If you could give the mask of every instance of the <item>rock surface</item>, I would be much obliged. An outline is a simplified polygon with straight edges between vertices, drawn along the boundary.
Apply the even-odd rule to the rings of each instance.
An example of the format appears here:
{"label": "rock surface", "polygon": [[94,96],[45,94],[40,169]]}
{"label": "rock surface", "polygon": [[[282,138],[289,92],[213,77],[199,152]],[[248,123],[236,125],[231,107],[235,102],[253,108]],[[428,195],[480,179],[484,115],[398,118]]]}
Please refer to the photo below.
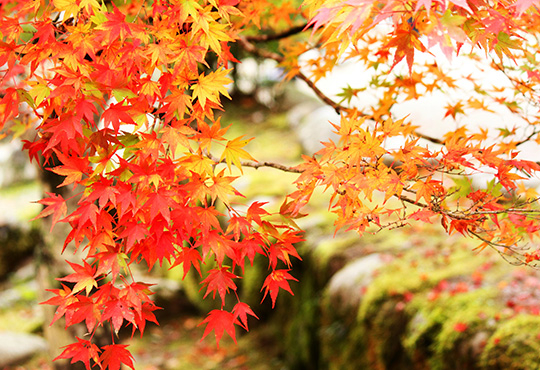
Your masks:
{"label": "rock surface", "polygon": [[44,339],[36,335],[13,332],[0,332],[0,367],[13,365],[26,360],[36,354],[47,350],[47,345]]}

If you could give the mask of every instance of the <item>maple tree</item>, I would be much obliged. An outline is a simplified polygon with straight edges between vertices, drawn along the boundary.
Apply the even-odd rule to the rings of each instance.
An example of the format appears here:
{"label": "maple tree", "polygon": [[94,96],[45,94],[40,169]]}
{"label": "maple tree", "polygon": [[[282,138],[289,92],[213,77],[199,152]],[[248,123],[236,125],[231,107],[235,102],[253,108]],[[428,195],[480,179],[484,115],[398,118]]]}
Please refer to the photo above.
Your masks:
{"label": "maple tree", "polygon": [[[257,254],[268,259],[268,274],[260,291],[275,304],[279,290],[290,291],[292,257],[300,258],[294,246],[303,237],[295,222],[317,187],[331,192],[329,208],[336,216],[336,230],[343,228],[361,233],[406,225],[414,221],[439,222],[448,233],[456,232],[480,239],[480,248],[492,247],[505,257],[531,264],[540,259],[540,251],[522,249],[540,233],[538,193],[521,181],[540,172],[540,163],[519,158],[519,147],[530,141],[540,142],[538,91],[540,80],[537,58],[540,12],[532,0],[346,0],[271,1],[267,0],[140,0],[105,2],[96,0],[0,0],[0,123],[5,136],[36,132],[24,145],[30,157],[64,178],[61,185],[75,189],[75,208],[70,210],[62,194],[49,193],[40,201],[45,207],[38,217],[52,216],[52,226],[62,221],[71,227],[62,251],[70,244],[84,253],[81,263],[69,263],[74,272],[60,279],[63,283],[45,303],[58,306],[53,321],[65,317],[66,327],[83,322],[90,336],[66,347],[58,358],[114,370],[134,364],[126,346],[115,342],[101,348],[92,341],[98,327],[108,326],[116,334],[126,326],[143,333],[148,321],[157,322],[150,284],[134,280],[130,265],[145,263],[149,269],[166,261],[183,269],[184,276],[192,269],[202,276],[204,294],[220,301],[220,308],[208,313],[203,337],[214,331],[218,343],[225,332],[234,339],[236,325],[248,330],[248,317],[257,315],[236,293],[238,279]],[[324,142],[324,148],[295,167],[255,160],[244,148],[252,138],[225,139],[228,127],[222,121],[223,99],[229,98],[230,71],[238,61],[232,50],[233,45],[252,55],[275,60],[285,72],[284,79],[302,79],[320,99],[341,114],[341,122],[332,122],[340,140]],[[476,61],[484,53],[488,68],[498,71],[513,89],[482,86],[473,75],[464,76],[471,93],[447,106],[446,118],[456,120],[470,112],[508,110],[527,124],[524,130],[509,129],[470,131],[465,126],[437,139],[418,132],[414,121],[391,113],[396,104],[438,91],[457,91],[459,83],[433,58],[436,47],[450,60],[458,55]],[[240,205],[231,201],[242,195],[234,188],[236,169],[263,166],[298,173],[297,190],[286,197],[279,212],[270,212],[262,202]],[[317,81],[330,73],[334,66],[351,60],[372,77],[364,86],[343,87],[338,103],[316,87]],[[487,186],[475,187],[461,179],[477,173],[487,174],[491,180]],[[357,103],[367,89],[377,92],[367,103]],[[301,62],[300,56],[317,49],[316,56]],[[402,141],[396,149],[385,144],[395,137]],[[213,267],[204,273],[201,263]]]}

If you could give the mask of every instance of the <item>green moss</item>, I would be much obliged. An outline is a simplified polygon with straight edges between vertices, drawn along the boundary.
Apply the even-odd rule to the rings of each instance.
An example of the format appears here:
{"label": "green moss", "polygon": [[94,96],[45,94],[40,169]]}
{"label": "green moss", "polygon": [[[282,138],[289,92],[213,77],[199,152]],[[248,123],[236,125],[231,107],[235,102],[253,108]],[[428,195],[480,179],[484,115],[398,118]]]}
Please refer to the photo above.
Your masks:
{"label": "green moss", "polygon": [[300,368],[317,369],[316,363],[319,361],[319,345],[317,339],[317,334],[319,327],[319,298],[317,292],[316,280],[314,274],[303,274],[301,286],[293,286],[295,297],[287,297],[280,311],[286,315],[296,311],[297,314],[288,318],[285,324],[284,351],[287,362],[293,368]]}
{"label": "green moss", "polygon": [[342,253],[355,244],[359,244],[360,240],[357,234],[349,233],[347,234],[341,234],[335,237],[327,237],[321,240],[318,240],[316,246],[313,251],[314,261],[317,265],[322,266],[327,266],[331,258],[337,254]]}
{"label": "green moss", "polygon": [[389,299],[383,303],[371,321],[365,322],[368,341],[368,358],[372,368],[383,368],[390,369],[398,367],[410,367],[404,351],[400,339],[405,330],[409,317],[404,309],[401,299],[395,297]]}
{"label": "green moss", "polygon": [[41,329],[44,323],[44,319],[41,310],[34,309],[27,305],[16,305],[7,310],[0,312],[0,331],[7,331],[33,333]]}
{"label": "green moss", "polygon": [[452,251],[440,247],[435,249],[432,256],[421,258],[422,249],[414,248],[382,269],[367,290],[359,310],[359,319],[368,320],[376,316],[382,304],[394,296],[400,296],[406,293],[415,293],[430,289],[442,280],[469,273],[485,260],[479,256],[472,258],[470,250],[466,248],[461,248],[457,245],[452,245]]}
{"label": "green moss", "polygon": [[478,353],[473,353],[474,345],[472,341],[476,334],[482,332],[490,334],[494,329],[494,317],[500,310],[496,302],[497,290],[492,287],[454,295],[446,293],[434,301],[430,301],[426,295],[416,296],[406,310],[414,317],[410,323],[403,344],[410,358],[418,357],[427,358],[431,370],[475,367]]}
{"label": "green moss", "polygon": [[489,339],[481,356],[481,366],[485,369],[501,369],[526,370],[540,369],[540,316],[520,315],[510,319],[499,323],[497,329]]}
{"label": "green moss", "polygon": [[[409,296],[424,296],[442,280],[448,280],[467,275],[485,261],[479,255],[472,259],[470,248],[463,244],[429,246],[431,240],[427,235],[423,242],[410,241],[415,247],[409,249],[396,259],[380,270],[368,288],[362,300],[358,313],[358,323],[364,325],[368,338],[368,350],[371,366],[380,366],[391,369],[395,366],[412,366],[410,351],[407,354],[401,342],[400,338],[404,337],[408,323],[414,315],[414,311],[405,310]],[[436,330],[428,338],[433,338],[441,328],[434,325],[427,326],[425,330]]]}

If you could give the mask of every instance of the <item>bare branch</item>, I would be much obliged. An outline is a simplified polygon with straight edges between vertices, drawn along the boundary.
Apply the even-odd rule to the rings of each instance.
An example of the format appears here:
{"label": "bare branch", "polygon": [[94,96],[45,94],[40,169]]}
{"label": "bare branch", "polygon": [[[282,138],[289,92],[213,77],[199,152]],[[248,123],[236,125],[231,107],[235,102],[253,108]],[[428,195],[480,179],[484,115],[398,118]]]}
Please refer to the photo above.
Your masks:
{"label": "bare branch", "polygon": [[[246,161],[241,161],[241,166],[249,167],[257,169],[261,167],[268,167],[277,169],[285,172],[296,173],[301,173],[304,171],[294,167],[272,162],[266,161],[262,162]],[[217,163],[226,163],[225,159],[221,160],[214,156],[212,154],[205,150],[204,153],[208,158]]]}
{"label": "bare branch", "polygon": [[246,51],[250,53],[261,57],[266,58],[272,59],[280,63],[284,60],[283,56],[269,51],[264,49],[258,48],[252,43],[244,36],[239,36],[238,41],[239,45]]}
{"label": "bare branch", "polygon": [[260,35],[246,36],[245,39],[250,42],[264,42],[277,40],[285,38],[303,32],[311,28],[307,23],[305,24],[293,27],[285,31],[279,33],[273,34],[266,34]]}
{"label": "bare branch", "polygon": [[[317,87],[313,81],[300,71],[298,71],[296,77],[305,82],[317,96],[321,100],[335,110],[338,115],[344,112],[351,111],[351,109],[345,107],[334,101],[326,95]],[[281,55],[257,47],[251,42],[252,38],[240,36],[238,40],[239,43],[244,50],[252,54],[277,61],[278,63],[282,63],[284,59]],[[414,131],[413,135],[439,145],[445,145],[442,140]],[[360,117],[371,117],[368,114],[361,112],[357,115]]]}
{"label": "bare branch", "polygon": [[277,163],[265,161],[263,162],[253,162],[249,161],[251,162],[241,162],[242,167],[243,166],[250,167],[257,169],[261,167],[269,167],[278,169],[285,172],[297,173],[301,173],[304,171],[293,167],[287,166]]}

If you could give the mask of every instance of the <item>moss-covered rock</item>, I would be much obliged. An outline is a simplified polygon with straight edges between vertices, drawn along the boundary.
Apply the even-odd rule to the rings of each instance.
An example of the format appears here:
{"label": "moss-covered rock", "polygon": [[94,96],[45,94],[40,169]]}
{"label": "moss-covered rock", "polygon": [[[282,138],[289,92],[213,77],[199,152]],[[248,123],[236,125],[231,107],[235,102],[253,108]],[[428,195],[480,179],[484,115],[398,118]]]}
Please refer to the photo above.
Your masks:
{"label": "moss-covered rock", "polygon": [[532,315],[519,315],[509,319],[497,323],[497,328],[493,334],[489,339],[481,356],[480,363],[481,367],[485,369],[500,370],[529,370],[540,369],[540,316]]}
{"label": "moss-covered rock", "polygon": [[412,318],[409,324],[403,340],[403,344],[409,356],[417,366],[424,364],[431,369],[473,369],[478,367],[478,360],[483,348],[483,344],[495,328],[495,318],[498,312],[498,305],[496,301],[497,290],[493,288],[483,288],[459,294],[445,293],[432,301],[427,294],[415,297],[407,309]]}

